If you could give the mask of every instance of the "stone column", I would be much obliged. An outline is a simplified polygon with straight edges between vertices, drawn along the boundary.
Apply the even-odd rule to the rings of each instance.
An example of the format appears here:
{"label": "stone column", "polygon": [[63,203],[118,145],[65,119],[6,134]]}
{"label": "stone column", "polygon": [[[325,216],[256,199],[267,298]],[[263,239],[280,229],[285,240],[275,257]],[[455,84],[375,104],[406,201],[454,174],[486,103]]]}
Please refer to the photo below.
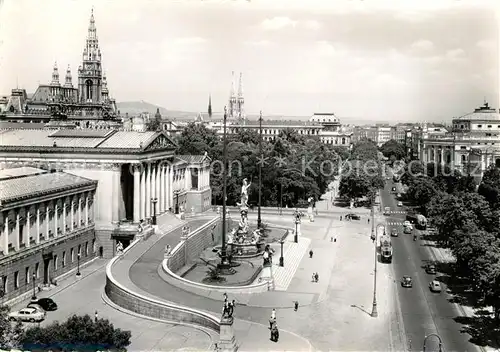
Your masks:
{"label": "stone column", "polygon": [[171,194],[172,194],[170,182],[171,165],[167,165],[166,169],[165,173],[166,171],[165,179],[166,177],[166,210],[168,210],[171,206]]}
{"label": "stone column", "polygon": [[186,190],[190,191],[192,187],[191,176],[191,169],[187,167],[186,167],[184,175],[185,175],[185,186]]}
{"label": "stone column", "polygon": [[89,200],[90,194],[87,194],[86,198],[85,209],[85,225],[88,226],[89,224]]}
{"label": "stone column", "polygon": [[154,215],[159,215],[160,213],[161,202],[162,196],[160,192],[160,187],[161,171],[161,167],[160,165],[156,165],[155,170],[155,196],[158,200],[156,207],[156,214]]}
{"label": "stone column", "polygon": [[151,166],[148,162],[146,169],[146,180],[145,209],[145,217],[149,219],[151,212],[151,184]]}
{"label": "stone column", "polygon": [[134,180],[133,202],[133,222],[135,223],[139,223],[140,219],[140,169],[138,166],[134,166],[133,174]]}
{"label": "stone column", "polygon": [[49,203],[46,203],[45,210],[45,240],[49,240],[50,222],[50,214]]}
{"label": "stone column", "polygon": [[35,243],[38,244],[40,243],[40,209],[41,208],[37,207],[36,212],[36,228]]}
{"label": "stone column", "polygon": [[20,217],[19,213],[16,213],[16,225],[14,243],[14,247],[16,251],[19,251],[20,247]]}
{"label": "stone column", "polygon": [[2,239],[3,251],[4,255],[7,255],[9,251],[9,246],[8,248],[9,242],[9,221],[8,212],[6,212],[6,215],[4,219],[5,224],[4,225],[4,233]]}
{"label": "stone column", "polygon": [[429,163],[430,163],[432,155],[432,150],[430,146],[428,146],[427,153],[427,158],[426,162]]}
{"label": "stone column", "polygon": [[78,197],[78,227],[82,226],[82,198],[80,194]]}
{"label": "stone column", "polygon": [[22,236],[23,234],[23,241],[25,242],[25,246],[28,248],[29,248],[31,244],[30,241],[31,223],[30,218],[31,214],[29,210],[29,208],[26,212],[25,227]]}
{"label": "stone column", "polygon": [[62,233],[65,234],[66,234],[66,228],[67,222],[66,220],[67,214],[66,210],[67,206],[65,199],[63,199],[62,209],[63,211],[62,217],[63,221],[62,226]]}
{"label": "stone column", "polygon": [[70,220],[71,223],[70,228],[71,231],[74,231],[74,199],[75,198],[71,197],[71,205],[70,209],[71,213]]}
{"label": "stone column", "polygon": [[165,167],[164,165],[160,165],[160,180],[159,185],[160,183],[159,198],[159,213],[164,213],[165,209]]}
{"label": "stone column", "polygon": [[53,219],[54,223],[54,237],[57,237],[58,235],[58,206],[56,203],[54,206],[54,215]]}
{"label": "stone column", "polygon": [[140,220],[144,220],[145,219],[146,199],[146,169],[143,164],[141,164],[140,169],[141,174],[140,177]]}
{"label": "stone column", "polygon": [[[152,165],[151,170],[151,198],[157,198],[156,187],[156,175],[157,177],[156,165]],[[155,215],[153,213],[153,209],[151,209],[151,215]],[[151,206],[152,208],[152,205]]]}

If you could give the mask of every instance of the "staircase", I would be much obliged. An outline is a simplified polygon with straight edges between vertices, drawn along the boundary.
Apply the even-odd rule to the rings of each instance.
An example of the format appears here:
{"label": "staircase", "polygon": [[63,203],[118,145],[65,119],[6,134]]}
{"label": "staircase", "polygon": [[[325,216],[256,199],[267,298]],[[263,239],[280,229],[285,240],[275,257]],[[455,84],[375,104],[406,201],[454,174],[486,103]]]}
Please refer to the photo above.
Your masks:
{"label": "staircase", "polygon": [[[286,265],[284,267],[280,267],[277,263],[273,263],[273,273],[275,288],[278,291],[286,291],[292,280],[304,255],[309,247],[311,240],[305,237],[299,236],[299,243],[293,242],[294,236],[288,236],[286,243],[286,248],[284,248],[284,257],[286,261]],[[279,257],[275,255],[276,262],[279,262]]]}

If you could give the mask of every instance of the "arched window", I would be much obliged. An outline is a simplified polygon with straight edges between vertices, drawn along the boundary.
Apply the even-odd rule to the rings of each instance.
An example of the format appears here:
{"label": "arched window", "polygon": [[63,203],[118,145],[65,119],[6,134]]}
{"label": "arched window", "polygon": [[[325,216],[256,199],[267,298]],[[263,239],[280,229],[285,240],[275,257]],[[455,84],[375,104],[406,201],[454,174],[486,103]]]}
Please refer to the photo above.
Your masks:
{"label": "arched window", "polygon": [[466,162],[466,156],[465,155],[461,155],[461,159],[462,163]]}
{"label": "arched window", "polygon": [[93,82],[91,80],[87,80],[86,83],[86,100],[92,100]]}

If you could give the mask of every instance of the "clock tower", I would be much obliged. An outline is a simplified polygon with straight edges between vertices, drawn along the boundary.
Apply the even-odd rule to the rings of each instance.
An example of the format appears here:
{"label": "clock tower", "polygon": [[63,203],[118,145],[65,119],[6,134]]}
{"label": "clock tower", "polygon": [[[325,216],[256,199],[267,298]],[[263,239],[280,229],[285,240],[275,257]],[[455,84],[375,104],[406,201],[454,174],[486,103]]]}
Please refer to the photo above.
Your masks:
{"label": "clock tower", "polygon": [[99,48],[94,17],[92,10],[86,43],[83,53],[83,61],[78,70],[78,99],[80,103],[87,103],[98,104],[103,102],[102,95],[103,82],[101,62],[101,53]]}

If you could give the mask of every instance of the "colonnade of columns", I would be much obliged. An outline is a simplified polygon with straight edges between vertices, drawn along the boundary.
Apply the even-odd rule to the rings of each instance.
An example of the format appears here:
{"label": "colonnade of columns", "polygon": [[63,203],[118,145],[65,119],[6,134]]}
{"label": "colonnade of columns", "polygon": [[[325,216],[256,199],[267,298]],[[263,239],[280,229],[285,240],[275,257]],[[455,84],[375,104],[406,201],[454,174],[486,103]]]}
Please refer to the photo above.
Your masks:
{"label": "colonnade of columns", "polygon": [[0,249],[3,255],[36,245],[53,238],[61,236],[80,228],[85,227],[94,222],[93,193],[86,192],[67,197],[56,199],[50,201],[33,204],[7,210],[2,213],[0,235]]}
{"label": "colonnade of columns", "polygon": [[[153,163],[136,165],[133,171],[134,184],[133,207],[133,221],[137,223],[147,218],[164,213],[175,206],[174,194],[177,192],[184,192],[192,189],[191,169],[187,167],[179,167],[171,164]],[[198,182],[197,189],[204,189],[210,186],[210,177],[208,168],[204,167],[198,170]],[[155,198],[156,203],[152,202]]]}
{"label": "colonnade of columns", "polygon": [[[430,163],[446,164],[447,162],[445,153],[446,147],[431,146],[427,146],[427,162]],[[453,158],[454,150],[450,149],[451,154],[451,158],[450,162],[453,162]]]}

